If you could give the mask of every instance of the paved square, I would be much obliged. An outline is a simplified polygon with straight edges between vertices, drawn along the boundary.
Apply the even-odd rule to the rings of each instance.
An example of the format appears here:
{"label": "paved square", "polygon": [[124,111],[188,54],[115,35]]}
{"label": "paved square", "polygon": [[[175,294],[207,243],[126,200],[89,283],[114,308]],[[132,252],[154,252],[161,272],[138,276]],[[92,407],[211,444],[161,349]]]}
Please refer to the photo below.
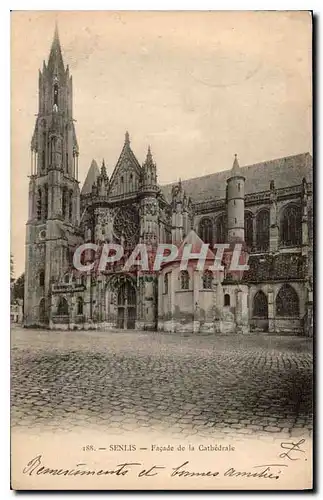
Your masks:
{"label": "paved square", "polygon": [[60,332],[20,329],[13,329],[11,362],[12,422],[13,427],[67,431],[85,428],[105,429],[117,434],[146,429],[161,430],[184,436],[193,435],[207,436],[241,434],[245,438],[265,435],[273,437],[309,436],[312,428],[312,340],[306,338],[265,336],[261,335],[218,337],[131,331],[97,332]]}

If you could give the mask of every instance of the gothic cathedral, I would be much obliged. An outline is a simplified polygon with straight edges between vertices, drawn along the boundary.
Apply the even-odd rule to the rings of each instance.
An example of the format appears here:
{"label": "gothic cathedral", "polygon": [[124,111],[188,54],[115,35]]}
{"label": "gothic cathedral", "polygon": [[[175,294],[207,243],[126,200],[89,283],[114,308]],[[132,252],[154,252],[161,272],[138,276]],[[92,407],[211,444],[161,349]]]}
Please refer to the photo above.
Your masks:
{"label": "gothic cathedral", "polygon": [[[26,253],[24,323],[26,327],[40,327],[52,329],[100,329],[108,332],[116,328],[217,334],[267,333],[312,335],[313,329],[313,219],[312,196],[312,157],[306,153],[241,167],[236,155],[231,169],[165,186],[158,186],[156,164],[149,146],[144,162],[140,164],[132,150],[128,131],[114,169],[109,178],[104,160],[100,168],[93,159],[81,191],[78,179],[78,165],[79,151],[73,117],[73,82],[68,67],[64,65],[58,33],[56,28],[48,61],[39,73],[39,108],[31,144],[31,170],[29,186],[29,211],[26,229]],[[74,251],[85,242],[98,246],[105,242],[122,244],[124,255],[120,261],[107,266],[103,272],[80,273],[73,265]],[[174,243],[179,249],[177,258],[163,266],[159,272],[125,271],[124,263],[138,243],[144,243],[153,254],[159,243]],[[222,270],[213,269],[215,243],[228,243],[228,247],[238,243],[249,269],[239,273],[231,273],[225,259],[230,251],[224,253]],[[180,269],[180,257],[189,243],[197,254],[203,243],[210,244],[206,260],[209,264],[208,270],[200,270],[193,257],[185,271]],[[84,257],[85,263],[94,257],[90,250]]]}

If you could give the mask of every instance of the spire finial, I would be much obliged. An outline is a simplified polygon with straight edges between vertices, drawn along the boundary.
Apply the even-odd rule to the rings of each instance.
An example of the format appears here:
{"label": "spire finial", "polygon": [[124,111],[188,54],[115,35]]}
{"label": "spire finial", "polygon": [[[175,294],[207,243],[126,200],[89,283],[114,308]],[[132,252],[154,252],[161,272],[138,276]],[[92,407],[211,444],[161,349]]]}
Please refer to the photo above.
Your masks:
{"label": "spire finial", "polygon": [[101,171],[101,175],[104,179],[105,178],[107,177],[107,173],[105,164],[105,160],[103,158],[102,162]]}
{"label": "spire finial", "polygon": [[148,145],[147,155],[146,160],[147,164],[149,162],[152,162],[152,155],[150,145]]}
{"label": "spire finial", "polygon": [[235,153],[234,156],[234,160],[232,168],[233,173],[234,172],[239,171],[240,169],[237,153]]}
{"label": "spire finial", "polygon": [[130,138],[129,133],[130,132],[126,131],[125,136],[125,144],[129,145],[130,143]]}
{"label": "spire finial", "polygon": [[48,64],[49,67],[55,67],[55,71],[57,72],[59,66],[62,65],[64,66],[61,51],[57,20],[55,23],[54,35],[51,47]]}
{"label": "spire finial", "polygon": [[52,45],[52,50],[57,50],[60,46],[59,33],[58,28],[58,24],[56,19],[55,23],[54,34]]}
{"label": "spire finial", "polygon": [[59,37],[58,26],[57,19],[55,22],[54,38],[54,40],[59,41]]}

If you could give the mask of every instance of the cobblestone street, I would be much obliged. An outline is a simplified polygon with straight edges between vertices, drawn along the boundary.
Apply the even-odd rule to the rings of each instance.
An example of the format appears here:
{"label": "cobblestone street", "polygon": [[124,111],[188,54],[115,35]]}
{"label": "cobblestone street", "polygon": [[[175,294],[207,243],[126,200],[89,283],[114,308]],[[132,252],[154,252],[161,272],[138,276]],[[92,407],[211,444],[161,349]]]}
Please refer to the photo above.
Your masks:
{"label": "cobblestone street", "polygon": [[191,336],[132,331],[98,332],[53,332],[37,330],[12,329],[11,378],[12,423],[13,427],[67,431],[84,428],[103,429],[119,434],[135,430],[153,429],[179,435],[214,436],[240,435],[244,437],[266,436],[271,437],[310,436],[312,427],[312,339],[289,337],[275,337],[260,335],[239,337]]}

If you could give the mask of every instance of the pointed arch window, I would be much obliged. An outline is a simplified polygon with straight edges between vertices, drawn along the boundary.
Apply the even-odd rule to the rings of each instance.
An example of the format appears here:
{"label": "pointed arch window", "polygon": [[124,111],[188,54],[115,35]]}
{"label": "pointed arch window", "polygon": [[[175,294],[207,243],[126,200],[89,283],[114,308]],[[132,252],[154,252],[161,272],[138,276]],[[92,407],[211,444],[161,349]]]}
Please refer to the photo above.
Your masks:
{"label": "pointed arch window", "polygon": [[299,317],[299,300],[298,295],[294,288],[288,284],[284,284],[280,289],[278,294],[276,298],[276,316],[283,317]]}
{"label": "pointed arch window", "polygon": [[42,145],[41,162],[41,169],[44,170],[45,170],[46,166],[46,133],[45,130],[42,134]]}
{"label": "pointed arch window", "polygon": [[256,221],[256,241],[257,249],[261,251],[266,251],[269,247],[269,241],[270,237],[269,233],[270,229],[270,215],[268,210],[262,210],[257,214]]}
{"label": "pointed arch window", "polygon": [[203,242],[208,244],[212,246],[213,244],[213,224],[211,219],[204,217],[206,218],[202,218],[199,224],[199,230],[198,228],[199,235]]}
{"label": "pointed arch window", "polygon": [[212,289],[213,277],[212,271],[208,270],[204,272],[202,279],[203,285],[203,289]]}
{"label": "pointed arch window", "polygon": [[260,290],[255,295],[253,302],[253,315],[254,317],[263,318],[268,318],[268,303],[267,298],[264,292]]}
{"label": "pointed arch window", "polygon": [[78,297],[77,302],[77,315],[83,315],[83,299],[82,297]]}
{"label": "pointed arch window", "polygon": [[168,294],[169,282],[169,273],[166,273],[164,276],[164,293],[167,294]]}
{"label": "pointed arch window", "polygon": [[62,215],[64,219],[67,215],[67,189],[64,187],[62,191]]}
{"label": "pointed arch window", "polygon": [[46,166],[46,153],[44,149],[42,151],[41,162],[41,166],[42,170],[45,170]]}
{"label": "pointed arch window", "polygon": [[280,238],[282,246],[297,246],[301,245],[302,237],[301,210],[299,206],[293,205],[285,208],[282,213],[281,217],[280,226]]}
{"label": "pointed arch window", "polygon": [[224,306],[230,306],[230,296],[227,292],[224,296]]}
{"label": "pointed arch window", "polygon": [[54,85],[54,91],[53,89],[54,95],[54,106],[55,106],[59,107],[58,106],[59,90],[58,85],[56,82]]}
{"label": "pointed arch window", "polygon": [[183,290],[188,290],[189,288],[189,274],[187,270],[182,270],[180,274],[180,288]]}
{"label": "pointed arch window", "polygon": [[218,243],[225,243],[226,241],[226,225],[225,214],[221,214],[223,215],[218,216],[215,223],[215,242]]}
{"label": "pointed arch window", "polygon": [[69,138],[69,128],[67,124],[65,127],[65,172],[68,173],[69,171],[69,154],[68,150]]}
{"label": "pointed arch window", "polygon": [[73,211],[73,191],[70,191],[69,194],[69,219],[72,219]]}
{"label": "pointed arch window", "polygon": [[48,217],[48,186],[49,185],[45,184],[44,189],[44,217],[47,221]]}
{"label": "pointed arch window", "polygon": [[251,212],[245,212],[244,222],[245,226],[245,241],[248,248],[251,249],[253,246],[253,216]]}
{"label": "pointed arch window", "polygon": [[41,270],[39,274],[39,286],[42,287],[45,285],[45,274],[44,270]]}
{"label": "pointed arch window", "polygon": [[37,202],[37,219],[40,220],[42,219],[42,192],[41,188],[38,189]]}
{"label": "pointed arch window", "polygon": [[69,314],[69,310],[67,301],[64,297],[60,297],[57,310],[57,314],[60,316],[64,316]]}

